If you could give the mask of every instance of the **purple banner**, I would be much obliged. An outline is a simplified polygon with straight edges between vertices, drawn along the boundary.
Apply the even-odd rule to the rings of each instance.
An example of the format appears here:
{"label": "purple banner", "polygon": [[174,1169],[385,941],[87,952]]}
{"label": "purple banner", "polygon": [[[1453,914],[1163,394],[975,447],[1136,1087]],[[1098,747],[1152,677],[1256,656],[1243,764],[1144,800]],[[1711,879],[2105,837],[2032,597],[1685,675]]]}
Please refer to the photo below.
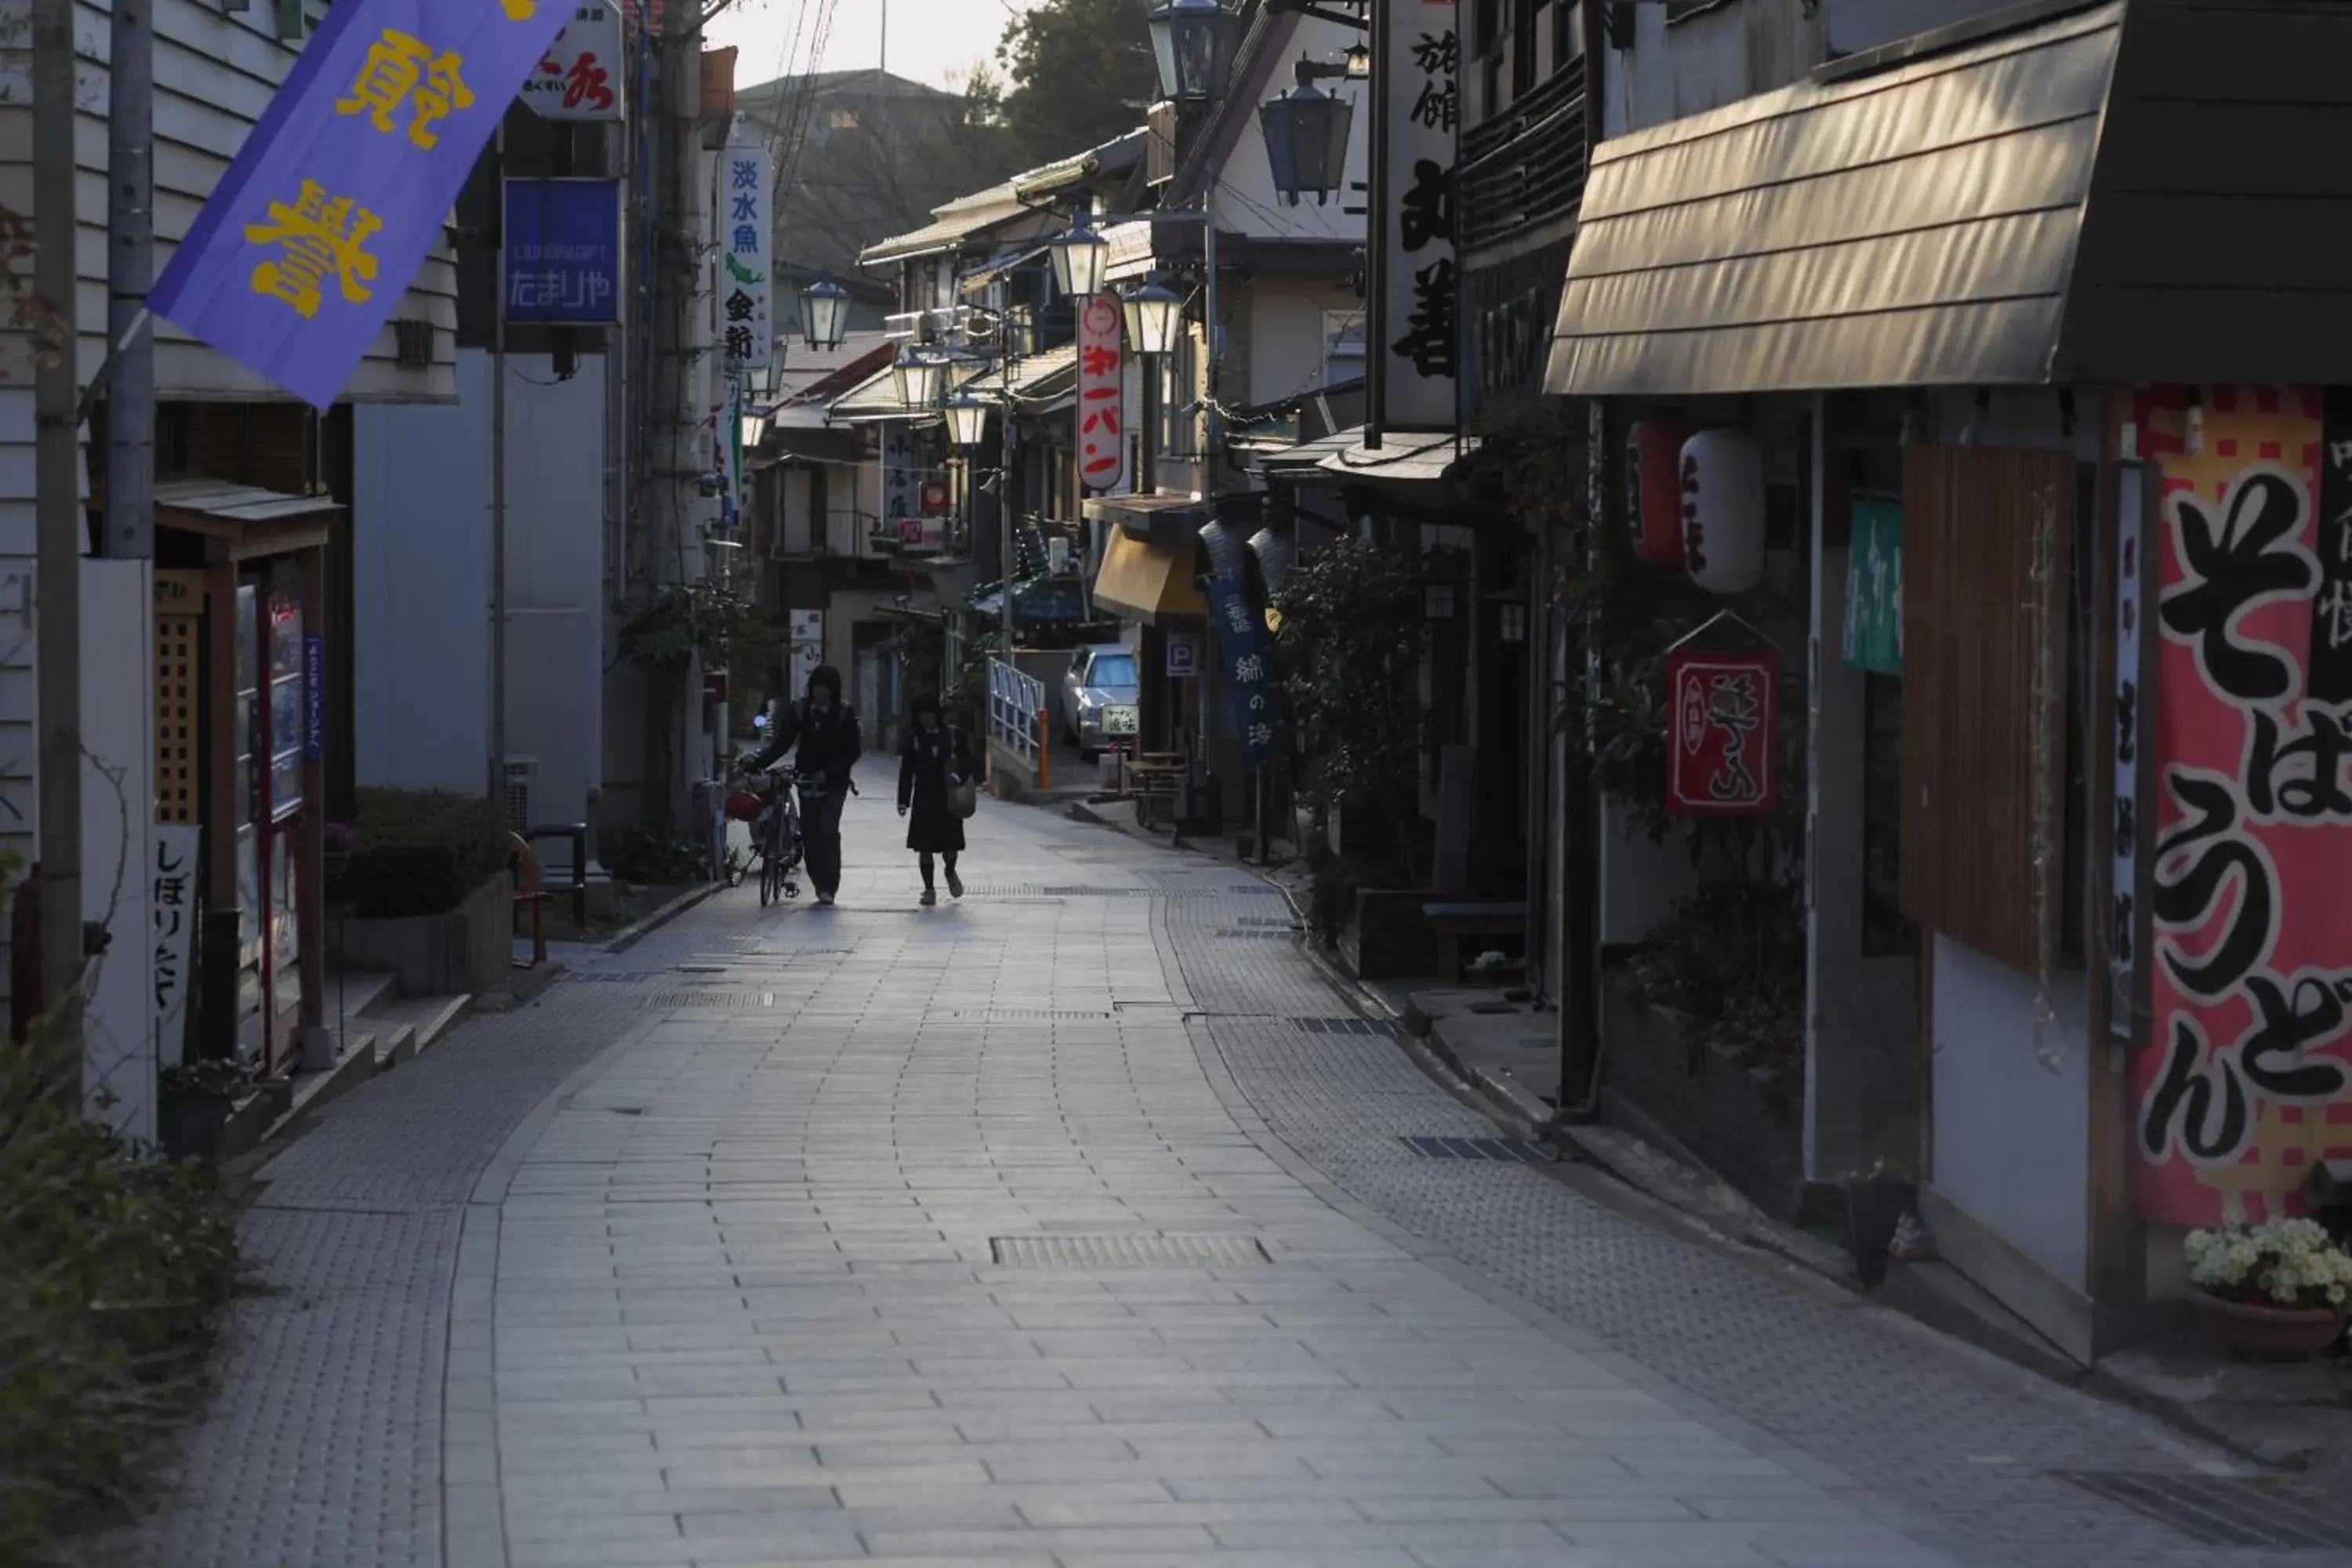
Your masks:
{"label": "purple banner", "polygon": [[547,0],[343,0],[331,8],[150,294],[152,310],[320,409],[331,405],[391,314],[436,238],[484,145],[574,7]]}

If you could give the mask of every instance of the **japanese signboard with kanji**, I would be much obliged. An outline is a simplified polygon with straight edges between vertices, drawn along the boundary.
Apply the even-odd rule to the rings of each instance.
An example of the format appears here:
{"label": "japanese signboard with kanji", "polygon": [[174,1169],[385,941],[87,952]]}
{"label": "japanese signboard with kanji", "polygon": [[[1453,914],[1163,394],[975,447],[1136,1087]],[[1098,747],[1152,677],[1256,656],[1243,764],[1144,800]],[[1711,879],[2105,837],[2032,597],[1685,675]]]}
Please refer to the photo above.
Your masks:
{"label": "japanese signboard with kanji", "polygon": [[1670,702],[1667,811],[1675,816],[1720,818],[1764,816],[1777,806],[1776,733],[1780,659],[1772,650],[1729,652],[1675,651],[1668,657],[1667,683]]}
{"label": "japanese signboard with kanji", "polygon": [[149,877],[154,1027],[159,1064],[176,1067],[184,1058],[187,1005],[191,990],[200,874],[200,829],[193,824],[156,824],[152,830]]}
{"label": "japanese signboard with kanji", "polygon": [[1076,413],[1079,467],[1085,489],[1091,494],[1124,493],[1129,484],[1129,456],[1125,422],[1121,310],[1116,296],[1106,291],[1084,301],[1078,312],[1078,373]]}
{"label": "japanese signboard with kanji", "polygon": [[1262,613],[1253,607],[1242,572],[1231,570],[1210,574],[1202,584],[1234,714],[1237,734],[1246,748],[1247,765],[1254,769],[1267,766],[1272,760],[1272,746],[1281,717],[1279,678],[1270,636]]}
{"label": "japanese signboard with kanji", "polygon": [[562,325],[607,325],[618,322],[621,268],[618,181],[594,178],[515,179],[505,182],[502,258],[505,276],[504,316],[509,324]]}
{"label": "japanese signboard with kanji", "polygon": [[573,7],[570,18],[522,88],[521,100],[544,119],[570,121],[616,121],[621,118],[623,24],[620,5],[592,0]]}
{"label": "japanese signboard with kanji", "polygon": [[1386,430],[1451,430],[1456,424],[1457,330],[1454,172],[1459,116],[1461,46],[1454,0],[1391,0],[1379,62],[1385,196],[1376,205],[1378,263],[1372,364],[1377,423]]}
{"label": "japanese signboard with kanji", "polygon": [[770,253],[772,241],[770,172],[767,153],[762,146],[736,144],[729,146],[721,157],[719,192],[720,240],[717,292],[720,309],[719,324],[725,367],[731,370],[763,371],[770,367],[773,335],[772,314],[772,270]]}

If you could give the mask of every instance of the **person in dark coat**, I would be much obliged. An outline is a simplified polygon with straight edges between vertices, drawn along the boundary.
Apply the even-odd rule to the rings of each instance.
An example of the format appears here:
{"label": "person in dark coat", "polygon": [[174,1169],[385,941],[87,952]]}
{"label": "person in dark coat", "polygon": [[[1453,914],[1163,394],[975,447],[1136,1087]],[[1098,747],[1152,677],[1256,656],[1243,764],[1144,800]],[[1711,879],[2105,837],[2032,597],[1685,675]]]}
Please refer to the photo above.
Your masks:
{"label": "person in dark coat", "polygon": [[834,904],[841,878],[840,821],[855,763],[862,753],[862,740],[856,713],[841,700],[841,677],[832,666],[820,666],[809,677],[804,698],[783,710],[767,744],[741,766],[747,775],[769,768],[797,744],[802,832],[807,868],[820,905]]}
{"label": "person in dark coat", "polygon": [[939,700],[929,695],[917,698],[910,708],[910,724],[902,748],[898,798],[899,814],[908,819],[907,847],[918,854],[923,887],[920,901],[924,906],[936,905],[934,857],[942,861],[950,898],[961,899],[964,889],[956,866],[965,846],[963,822],[950,802],[950,787],[977,778],[978,766],[965,733],[946,724]]}

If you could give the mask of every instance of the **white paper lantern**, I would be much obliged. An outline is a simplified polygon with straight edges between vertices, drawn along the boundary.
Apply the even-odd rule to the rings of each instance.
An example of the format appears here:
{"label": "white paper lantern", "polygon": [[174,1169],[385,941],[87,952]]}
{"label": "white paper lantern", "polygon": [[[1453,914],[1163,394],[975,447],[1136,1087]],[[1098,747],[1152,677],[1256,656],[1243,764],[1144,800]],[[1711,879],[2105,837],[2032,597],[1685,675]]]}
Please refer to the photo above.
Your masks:
{"label": "white paper lantern", "polygon": [[1722,595],[1740,594],[1755,586],[1762,575],[1765,550],[1765,490],[1762,450],[1757,440],[1744,431],[1726,428],[1701,432],[1685,442],[1681,454],[1684,553],[1693,581],[1708,592]]}

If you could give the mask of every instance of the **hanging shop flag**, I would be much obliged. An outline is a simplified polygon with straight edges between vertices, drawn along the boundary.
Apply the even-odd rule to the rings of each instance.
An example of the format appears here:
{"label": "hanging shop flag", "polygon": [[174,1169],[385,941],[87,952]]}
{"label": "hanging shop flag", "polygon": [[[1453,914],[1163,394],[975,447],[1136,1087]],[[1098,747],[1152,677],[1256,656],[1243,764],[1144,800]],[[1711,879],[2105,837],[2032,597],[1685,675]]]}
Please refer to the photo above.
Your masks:
{"label": "hanging shop flag", "polygon": [[1122,315],[1117,296],[1106,291],[1086,300],[1078,320],[1078,374],[1076,407],[1079,466],[1085,489],[1092,494],[1124,493],[1129,482],[1129,457],[1123,416],[1125,382],[1122,350]]}
{"label": "hanging shop flag", "polygon": [[572,10],[535,0],[346,0],[332,5],[149,294],[152,311],[319,408],[331,406],[435,244],[481,150]]}
{"label": "hanging shop flag", "polygon": [[1270,764],[1272,742],[1280,721],[1281,701],[1276,658],[1262,615],[1254,609],[1243,572],[1231,569],[1212,574],[1202,584],[1234,710],[1237,733],[1245,745],[1247,765],[1254,770]]}
{"label": "hanging shop flag", "polygon": [[1852,502],[1843,649],[1846,664],[1872,672],[1898,677],[1902,671],[1902,513],[1899,500],[1877,497],[1855,497]]}
{"label": "hanging shop flag", "polygon": [[570,17],[522,88],[522,100],[542,118],[564,121],[616,121],[621,118],[623,14],[618,5],[601,0],[586,0],[573,7]]}
{"label": "hanging shop flag", "polygon": [[767,153],[761,144],[730,144],[721,157],[719,282],[720,321],[725,367],[731,371],[765,371],[772,354],[771,178]]}
{"label": "hanging shop flag", "polygon": [[2156,597],[2143,634],[2155,639],[2154,787],[2135,809],[2156,814],[2149,894],[2149,1032],[2132,1059],[2137,1204],[2149,1219],[2175,1226],[2256,1222],[2301,1212],[2303,1187],[2316,1163],[2352,1157],[2352,922],[2343,919],[2344,889],[2352,883],[2352,798],[2343,706],[2320,695],[2326,658],[2326,596],[2336,577],[2326,557],[2338,537],[2320,502],[2328,495],[2326,453],[2352,431],[2333,427],[2317,388],[2218,386],[2200,389],[2203,440],[2188,440],[2191,395],[2184,387],[2143,391],[2135,412],[2142,452],[2161,473],[2161,511],[2147,546]]}
{"label": "hanging shop flag", "polygon": [[1389,194],[1378,196],[1373,374],[1375,424],[1386,430],[1453,430],[1457,423],[1456,247],[1454,176],[1460,104],[1461,48],[1455,0],[1389,0],[1384,32],[1376,43],[1374,95]]}
{"label": "hanging shop flag", "polygon": [[1668,655],[1667,681],[1670,703],[1667,807],[1670,815],[1720,818],[1769,816],[1778,804],[1777,733],[1780,658],[1772,649],[1708,653],[1680,647]]}

